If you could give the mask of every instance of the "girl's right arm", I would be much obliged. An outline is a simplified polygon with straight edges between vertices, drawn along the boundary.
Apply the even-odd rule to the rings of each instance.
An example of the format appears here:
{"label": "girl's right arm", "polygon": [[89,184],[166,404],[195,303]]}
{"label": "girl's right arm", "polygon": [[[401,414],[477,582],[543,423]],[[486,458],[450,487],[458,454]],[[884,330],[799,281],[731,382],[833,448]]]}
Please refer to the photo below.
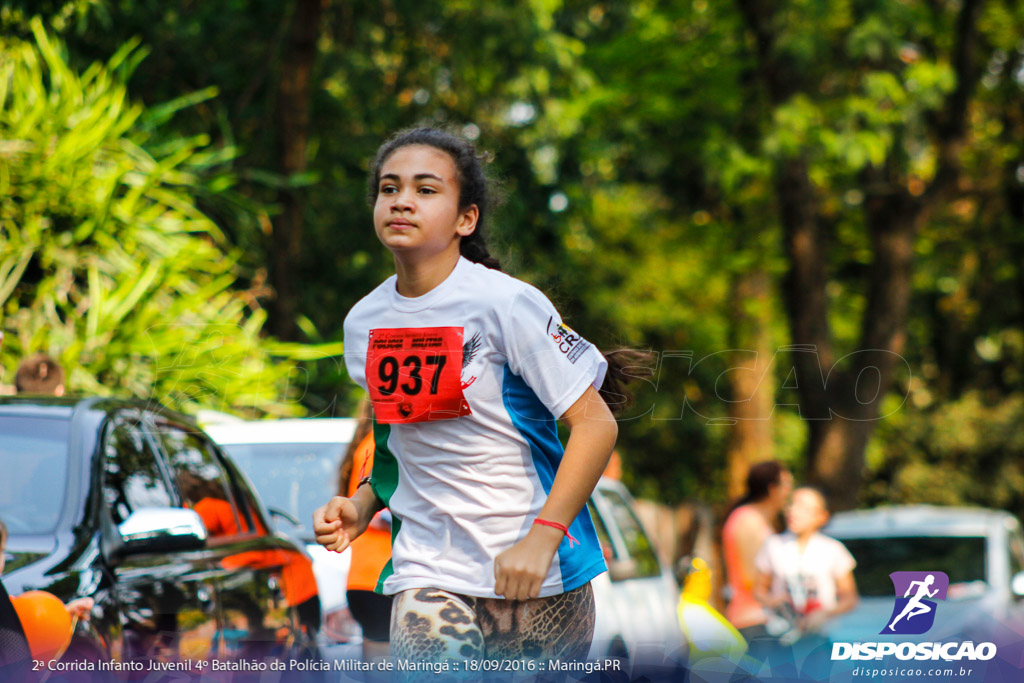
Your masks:
{"label": "girl's right arm", "polygon": [[331,498],[329,502],[315,511],[313,517],[316,541],[328,549],[339,553],[344,551],[352,541],[364,532],[373,517],[383,507],[370,486],[362,484],[350,498],[336,496]]}

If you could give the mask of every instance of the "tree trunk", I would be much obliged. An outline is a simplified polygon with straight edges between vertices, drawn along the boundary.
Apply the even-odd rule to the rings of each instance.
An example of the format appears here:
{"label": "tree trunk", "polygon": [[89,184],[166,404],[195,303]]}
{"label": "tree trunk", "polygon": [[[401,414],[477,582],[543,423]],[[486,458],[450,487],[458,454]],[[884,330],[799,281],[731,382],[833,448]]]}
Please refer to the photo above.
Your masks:
{"label": "tree trunk", "polygon": [[[902,360],[912,288],[912,260],[915,235],[958,178],[960,153],[966,134],[967,109],[979,77],[977,50],[977,26],[981,0],[964,0],[960,6],[950,58],[958,81],[932,124],[938,168],[932,181],[920,197],[913,196],[906,187],[899,163],[891,159],[867,171],[869,195],[864,207],[874,258],[869,274],[868,293],[857,351],[836,363],[828,323],[825,258],[818,204],[805,159],[797,157],[779,162],[776,171],[776,187],[789,267],[784,293],[792,341],[791,354],[797,382],[801,415],[808,423],[808,467],[810,479],[824,488],[836,510],[855,507],[863,477],[864,453],[879,416],[880,405]],[[815,90],[815,83],[801,83],[791,74],[785,74],[775,58],[774,5],[760,0],[738,0],[740,9],[753,36],[759,76],[771,107],[782,105],[794,91]]]}
{"label": "tree trunk", "polygon": [[770,322],[771,287],[768,275],[761,269],[755,269],[737,277],[733,284],[733,352],[730,364],[729,379],[731,386],[730,416],[733,421],[727,451],[729,497],[734,500],[744,495],[747,472],[752,464],[774,458],[771,416],[774,405],[774,379],[771,369],[774,349],[769,328]]}
{"label": "tree trunk", "polygon": [[[277,117],[279,174],[287,180],[306,170],[311,102],[311,79],[316,55],[323,0],[296,0],[281,69],[277,102]],[[303,211],[300,191],[286,186],[280,190],[278,201],[283,209],[274,221],[269,256],[270,283],[277,293],[271,305],[270,326],[274,335],[283,340],[295,340],[299,336],[296,321],[298,310],[298,295],[295,282],[297,265],[301,254]]]}

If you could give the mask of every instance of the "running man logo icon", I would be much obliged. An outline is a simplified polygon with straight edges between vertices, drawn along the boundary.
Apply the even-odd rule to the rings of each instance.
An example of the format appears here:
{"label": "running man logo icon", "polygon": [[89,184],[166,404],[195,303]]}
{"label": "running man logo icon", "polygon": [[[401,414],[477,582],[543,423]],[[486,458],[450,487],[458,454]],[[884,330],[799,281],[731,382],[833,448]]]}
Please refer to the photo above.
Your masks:
{"label": "running man logo icon", "polygon": [[923,634],[932,628],[937,606],[936,600],[945,600],[950,579],[944,572],[936,571],[921,572],[900,571],[889,574],[893,582],[896,596],[893,612],[881,634],[901,634],[908,635]]}

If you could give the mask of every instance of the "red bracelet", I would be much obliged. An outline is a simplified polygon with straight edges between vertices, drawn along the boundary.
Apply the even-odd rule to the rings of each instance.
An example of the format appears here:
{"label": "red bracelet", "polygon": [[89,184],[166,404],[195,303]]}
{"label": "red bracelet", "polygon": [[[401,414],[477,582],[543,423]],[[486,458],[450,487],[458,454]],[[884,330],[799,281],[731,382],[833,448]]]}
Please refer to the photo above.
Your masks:
{"label": "red bracelet", "polygon": [[574,544],[579,544],[578,540],[573,537],[569,532],[569,529],[564,525],[559,523],[546,520],[537,517],[533,522],[533,524],[537,524],[554,528],[562,531],[565,535],[565,536],[569,541],[570,548],[572,548]]}

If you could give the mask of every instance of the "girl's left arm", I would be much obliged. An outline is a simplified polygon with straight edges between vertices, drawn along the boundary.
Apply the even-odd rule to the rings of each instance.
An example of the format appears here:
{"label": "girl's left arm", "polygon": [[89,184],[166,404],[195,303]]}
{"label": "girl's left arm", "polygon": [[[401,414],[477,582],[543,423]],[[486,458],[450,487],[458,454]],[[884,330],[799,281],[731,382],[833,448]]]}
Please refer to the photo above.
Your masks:
{"label": "girl's left arm", "polygon": [[[610,458],[618,433],[617,422],[601,395],[591,385],[561,418],[571,429],[563,458],[558,468],[551,490],[538,518],[568,527],[578,514],[592,494]],[[495,562],[496,593],[508,599],[520,600],[538,597],[542,583],[548,572],[555,553],[564,536],[563,531],[534,523],[525,538],[497,556]]]}
{"label": "girl's left arm", "polygon": [[832,617],[849,611],[856,607],[859,601],[859,597],[853,573],[852,570],[836,578],[837,601],[837,605],[832,611]]}

